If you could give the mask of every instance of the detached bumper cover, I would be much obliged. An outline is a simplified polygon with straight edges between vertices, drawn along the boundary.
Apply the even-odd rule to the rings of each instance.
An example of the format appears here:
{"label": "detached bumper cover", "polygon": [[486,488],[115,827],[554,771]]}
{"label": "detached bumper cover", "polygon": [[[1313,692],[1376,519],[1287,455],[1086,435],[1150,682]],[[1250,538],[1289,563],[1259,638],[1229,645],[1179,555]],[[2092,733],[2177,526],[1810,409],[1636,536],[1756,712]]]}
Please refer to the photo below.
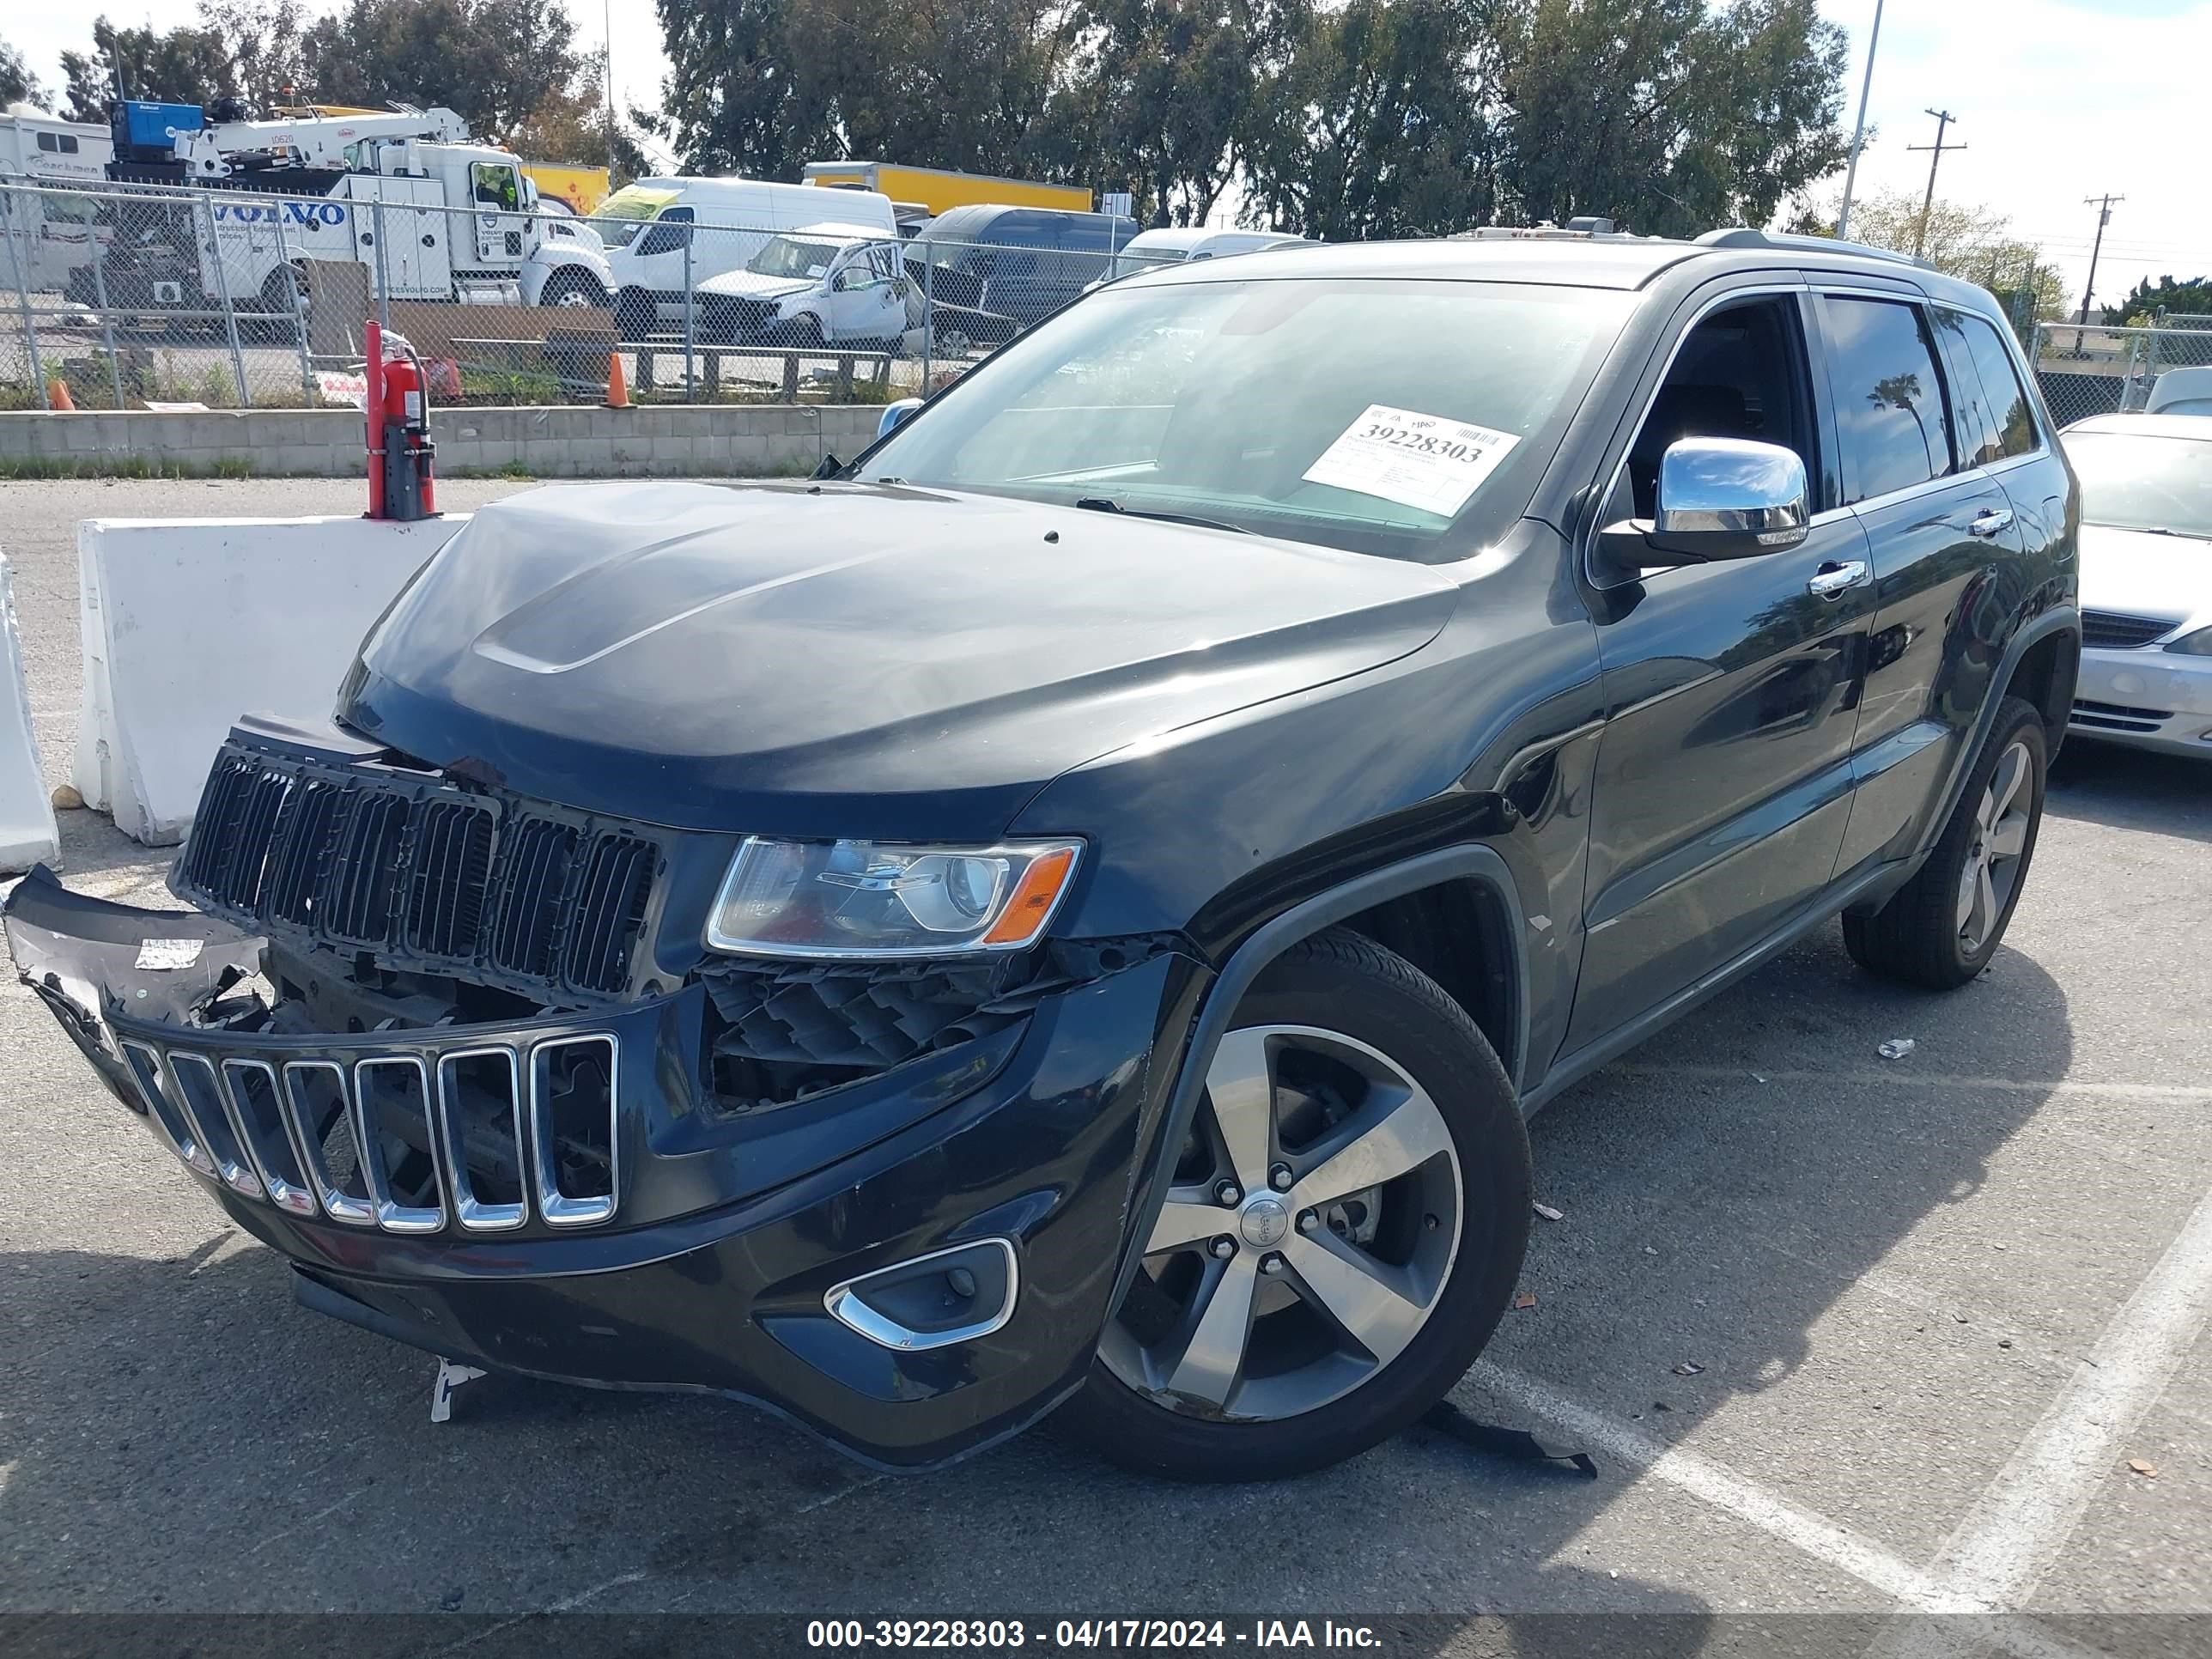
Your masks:
{"label": "detached bumper cover", "polygon": [[[1163,954],[1043,1000],[1024,1024],[778,1111],[732,1115],[713,1109],[701,1078],[703,990],[508,1024],[303,1036],[213,1028],[210,1001],[259,964],[262,940],[206,915],[140,910],[73,894],[41,870],[19,884],[4,912],[16,965],[107,1085],[241,1226],[292,1261],[302,1303],[436,1353],[514,1372],[610,1387],[714,1391],[763,1405],[882,1468],[925,1468],[970,1452],[1024,1428],[1082,1382],[1108,1311],[1139,1169],[1152,1152],[1174,1071],[1152,1054],[1176,1054],[1199,972],[1186,958]],[[1017,1291],[1005,1322],[973,1340],[906,1352],[871,1339],[831,1315],[825,1299],[854,1278],[964,1243],[1003,1238],[1012,1247]],[[488,1111],[476,1089],[512,1076],[512,1103]]]}

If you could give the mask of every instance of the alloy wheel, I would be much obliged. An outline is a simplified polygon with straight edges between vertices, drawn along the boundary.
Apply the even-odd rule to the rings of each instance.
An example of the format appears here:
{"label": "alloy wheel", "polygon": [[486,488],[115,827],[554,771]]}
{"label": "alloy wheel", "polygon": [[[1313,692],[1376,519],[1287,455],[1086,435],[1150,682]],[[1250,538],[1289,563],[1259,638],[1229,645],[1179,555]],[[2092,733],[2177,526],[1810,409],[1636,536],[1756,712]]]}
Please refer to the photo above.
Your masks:
{"label": "alloy wheel", "polygon": [[1974,831],[1967,848],[1959,884],[1955,915],[1960,948],[1968,957],[1980,951],[2004,913],[2017,885],[2033,805],[2033,791],[2026,787],[2033,765],[2027,744],[2015,741],[2002,752],[1978,805]]}
{"label": "alloy wheel", "polygon": [[1101,1343],[1102,1361],[1128,1388],[1176,1413],[1236,1421],[1273,1421],[1316,1409],[1338,1399],[1386,1369],[1420,1333],[1440,1299],[1457,1252],[1464,1203],[1460,1162],[1443,1115],[1425,1089],[1382,1051],[1343,1034],[1303,1025],[1257,1025],[1228,1032],[1208,1069],[1205,1099],[1146,1248],[1141,1273]]}

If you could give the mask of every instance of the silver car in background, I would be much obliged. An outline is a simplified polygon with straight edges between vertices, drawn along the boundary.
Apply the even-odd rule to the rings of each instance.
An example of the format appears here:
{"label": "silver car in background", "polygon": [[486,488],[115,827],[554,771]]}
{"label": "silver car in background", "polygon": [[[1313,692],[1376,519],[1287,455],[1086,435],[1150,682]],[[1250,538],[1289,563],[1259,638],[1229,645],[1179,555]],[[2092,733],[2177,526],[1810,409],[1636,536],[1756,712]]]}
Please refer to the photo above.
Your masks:
{"label": "silver car in background", "polygon": [[2084,646],[2069,730],[2079,736],[2212,761],[2212,419],[2181,415],[2110,415],[2078,422],[2062,434],[2062,443],[2081,489],[2081,581]]}

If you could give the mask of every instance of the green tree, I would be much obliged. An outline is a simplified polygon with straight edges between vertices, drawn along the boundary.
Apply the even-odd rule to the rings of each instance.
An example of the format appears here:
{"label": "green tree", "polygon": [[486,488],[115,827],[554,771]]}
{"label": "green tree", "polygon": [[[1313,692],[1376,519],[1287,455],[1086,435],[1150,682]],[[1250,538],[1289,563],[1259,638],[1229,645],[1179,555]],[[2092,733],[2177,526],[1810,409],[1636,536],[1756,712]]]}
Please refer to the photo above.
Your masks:
{"label": "green tree", "polygon": [[307,36],[310,25],[297,0],[200,0],[200,28],[219,40],[230,62],[232,80],[239,94],[265,112],[283,105],[306,101],[310,89]]}
{"label": "green tree", "polygon": [[[575,88],[552,93],[500,137],[528,160],[588,166],[609,166],[609,135],[599,64],[588,65]],[[653,170],[644,153],[625,124],[618,118],[615,123],[611,173],[617,185]]]}
{"label": "green tree", "polygon": [[2191,315],[2212,314],[2212,278],[2200,276],[2180,282],[2166,274],[2154,285],[2147,278],[2142,279],[2120,304],[2102,307],[2102,320],[2108,325],[2148,325],[2161,313]]}
{"label": "green tree", "polygon": [[1713,8],[1702,0],[1520,0],[1496,14],[1510,145],[1500,171],[1509,210],[1528,222],[1602,215],[1644,233],[1692,234],[1723,224],[1766,224],[1786,198],[1840,164],[1848,144],[1838,125],[1848,40],[1842,30],[1819,19],[1815,0],[1742,0]]}
{"label": "green tree", "polygon": [[[1937,270],[1989,289],[2023,334],[2037,319],[2060,316],[2066,304],[2059,272],[2039,246],[2014,234],[2009,217],[1985,207],[1936,200],[1923,217],[1923,196],[1905,191],[1878,192],[1853,200],[1850,228],[1852,240],[1911,254],[1919,246],[1922,257]],[[1822,227],[1818,234],[1832,234],[1833,209],[1811,210],[1807,216]]]}
{"label": "green tree", "polygon": [[[805,160],[846,153],[835,138],[825,94],[789,37],[787,0],[726,0],[708,6],[691,0],[656,0],[672,69],[664,82],[662,108],[654,130],[672,143],[693,171],[771,178],[793,178]],[[837,45],[842,39],[833,28],[818,46]]]}
{"label": "green tree", "polygon": [[38,80],[30,71],[22,52],[0,39],[0,107],[19,101],[38,104],[42,100],[43,93]]}
{"label": "green tree", "polygon": [[118,98],[150,99],[204,104],[240,91],[233,54],[221,36],[212,28],[186,26],[161,33],[147,28],[118,27],[102,15],[93,21],[91,52],[62,52],[66,118],[78,122],[106,123],[111,106]]}
{"label": "green tree", "polygon": [[1481,0],[1352,0],[1338,9],[1306,8],[1290,22],[1288,52],[1259,76],[1245,138],[1246,217],[1330,240],[1430,234],[1460,229],[1490,217],[1494,192],[1494,60]]}
{"label": "green tree", "polygon": [[379,106],[394,100],[453,108],[479,136],[501,137],[515,129],[555,94],[573,94],[584,66],[574,48],[574,24],[561,0],[348,0],[341,10],[319,20],[307,31],[303,50],[306,73],[319,101]]}
{"label": "green tree", "polygon": [[1077,114],[1092,176],[1102,185],[1129,190],[1139,218],[1156,223],[1201,224],[1237,173],[1253,124],[1262,65],[1282,61],[1286,46],[1285,8],[1273,0],[1088,0],[1079,17],[1083,37],[1070,87],[1060,105]]}

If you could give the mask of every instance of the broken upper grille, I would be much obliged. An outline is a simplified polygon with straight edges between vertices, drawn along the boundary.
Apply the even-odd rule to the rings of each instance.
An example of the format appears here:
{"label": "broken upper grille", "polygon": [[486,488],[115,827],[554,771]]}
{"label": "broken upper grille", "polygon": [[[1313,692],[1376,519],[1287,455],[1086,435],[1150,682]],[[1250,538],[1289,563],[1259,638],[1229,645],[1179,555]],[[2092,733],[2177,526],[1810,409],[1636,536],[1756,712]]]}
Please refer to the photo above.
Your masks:
{"label": "broken upper grille", "polygon": [[349,951],[366,951],[384,963],[548,998],[567,990],[605,996],[629,990],[640,956],[663,851],[647,834],[495,793],[473,794],[420,775],[324,764],[231,742],[217,755],[175,880],[179,896],[242,924]]}

